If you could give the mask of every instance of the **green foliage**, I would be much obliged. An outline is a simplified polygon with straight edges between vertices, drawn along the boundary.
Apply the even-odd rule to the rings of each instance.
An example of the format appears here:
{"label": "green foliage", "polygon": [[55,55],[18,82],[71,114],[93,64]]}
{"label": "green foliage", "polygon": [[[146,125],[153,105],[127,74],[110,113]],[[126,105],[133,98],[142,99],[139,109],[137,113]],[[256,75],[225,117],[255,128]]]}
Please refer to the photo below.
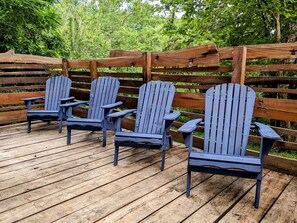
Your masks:
{"label": "green foliage", "polygon": [[[216,42],[218,46],[226,46],[250,44],[270,43],[277,42],[292,42],[296,41],[297,31],[297,6],[295,0],[253,0],[249,1],[243,0],[189,0],[185,1],[181,0],[161,0],[165,11],[169,14],[165,28],[169,33],[172,32],[182,34],[176,41],[180,43],[178,48],[204,42]],[[183,15],[181,19],[176,18],[179,13]]]}
{"label": "green foliage", "polygon": [[71,58],[82,58],[107,57],[110,50],[115,49],[136,50],[149,51],[156,50],[154,51],[162,50],[167,40],[166,36],[162,36],[162,18],[156,13],[157,7],[141,0],[100,0],[94,1],[62,0],[58,9],[61,15],[63,12],[63,25],[61,28],[61,32],[65,38],[67,46],[67,56]]}
{"label": "green foliage", "polygon": [[57,0],[0,0],[0,52],[4,52],[11,49],[15,49],[16,52],[21,53],[25,53],[41,55],[54,56],[58,56],[58,49],[59,51],[64,44],[60,35],[57,31],[57,29],[60,24],[60,18],[53,7]]}

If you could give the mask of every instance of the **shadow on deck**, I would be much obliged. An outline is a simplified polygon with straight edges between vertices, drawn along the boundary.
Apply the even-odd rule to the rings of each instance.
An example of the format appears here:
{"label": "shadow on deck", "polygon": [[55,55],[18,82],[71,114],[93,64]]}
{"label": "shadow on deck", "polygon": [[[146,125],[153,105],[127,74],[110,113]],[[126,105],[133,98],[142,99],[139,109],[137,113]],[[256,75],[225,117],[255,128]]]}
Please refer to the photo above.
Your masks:
{"label": "shadow on deck", "polygon": [[119,163],[118,167],[113,167],[113,134],[109,131],[107,145],[101,148],[101,134],[79,131],[73,131],[72,144],[67,147],[65,132],[58,134],[57,124],[48,125],[42,124],[33,124],[32,133],[27,135],[25,124],[12,125],[0,128],[0,222],[12,222],[16,221],[27,222],[133,222],[237,222],[297,222],[297,178],[265,169],[262,186],[260,206],[257,210],[253,206],[255,191],[255,180],[198,173],[193,173],[191,197],[187,199],[185,195],[187,158],[187,153],[183,145],[175,143],[173,149],[168,150],[164,171],[160,172],[161,156],[160,151],[124,148],[120,149]]}

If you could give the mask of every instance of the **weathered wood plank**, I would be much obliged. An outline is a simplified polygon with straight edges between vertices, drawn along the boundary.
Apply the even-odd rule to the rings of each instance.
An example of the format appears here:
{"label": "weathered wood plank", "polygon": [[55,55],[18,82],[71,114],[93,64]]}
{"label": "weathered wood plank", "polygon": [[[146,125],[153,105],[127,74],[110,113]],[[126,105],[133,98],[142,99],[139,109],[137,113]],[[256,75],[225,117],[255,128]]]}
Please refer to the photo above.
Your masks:
{"label": "weathered wood plank", "polygon": [[226,188],[229,184],[233,183],[236,179],[235,177],[215,175],[193,188],[192,187],[190,199],[185,196],[185,195],[178,198],[165,206],[166,208],[159,209],[159,210],[146,218],[141,222],[160,222],[162,218],[162,222],[181,222],[185,219],[191,214],[204,205],[210,200]]}
{"label": "weathered wood plank", "polygon": [[4,87],[0,87],[0,91],[8,91],[23,90],[45,90],[45,85],[28,85],[26,86],[12,86]]}
{"label": "weathered wood plank", "polygon": [[174,68],[175,67],[171,68],[152,68],[152,72],[160,72],[158,73],[165,72],[172,72],[170,73],[177,72],[185,73],[200,72],[232,72],[233,70],[234,69],[230,66],[226,66],[228,67],[192,67]]}
{"label": "weathered wood plank", "polygon": [[195,212],[188,218],[184,221],[185,223],[196,222],[206,223],[209,222],[214,222],[219,219],[221,215],[222,215],[233,205],[254,185],[255,185],[255,181],[248,179],[240,178],[227,187],[219,194]]}
{"label": "weathered wood plank", "polygon": [[49,57],[38,56],[21,54],[15,54],[14,51],[9,51],[5,53],[0,53],[0,62],[5,63],[28,63],[45,64],[49,64],[62,65],[62,59],[55,58]]}
{"label": "weathered wood plank", "polygon": [[[138,187],[135,184],[135,178],[141,185],[145,184],[148,185],[148,181],[152,180],[152,176],[156,175],[156,173],[160,171],[159,168],[152,168],[159,165],[154,162],[145,162],[145,161],[136,166],[139,171],[132,175],[125,176],[126,171],[115,174],[109,174],[104,177],[100,176],[89,182],[87,181],[63,191],[54,194],[41,200],[39,200],[27,205],[27,208],[23,208],[19,210],[12,210],[15,215],[11,215],[11,212],[7,212],[8,215],[2,215],[2,217],[13,216],[12,219],[20,219],[29,216],[25,221],[36,222],[41,220],[46,221],[57,220],[64,216],[69,219],[70,218],[78,219],[85,218],[85,215],[79,212],[83,212],[85,207],[90,210],[92,206],[99,207],[95,205],[98,200],[98,196],[100,196],[100,203],[105,202],[110,204],[109,199],[112,199],[111,195],[124,190],[123,194],[127,195],[125,189],[132,192],[134,187]],[[164,178],[164,182],[167,182],[171,179],[175,179],[178,174],[179,176],[183,169],[181,164],[179,165],[175,165],[179,156],[175,156],[168,159],[168,167],[173,166],[173,168],[169,168],[163,172],[174,173],[169,175],[169,179]],[[54,210],[57,215],[52,215],[50,210]],[[66,215],[71,213],[76,210],[79,211],[72,214],[74,215]],[[150,168],[144,168],[138,169],[143,165]],[[159,181],[159,177],[154,177],[155,181]],[[142,196],[139,194],[134,192],[134,196]],[[3,222],[9,221],[9,219],[3,219]],[[113,179],[121,178],[117,181],[112,180]],[[78,213],[80,218],[75,217]],[[152,184],[153,187],[157,187],[157,185]],[[100,211],[100,215],[105,213]],[[158,185],[163,184],[160,181]],[[112,205],[109,207],[115,209]],[[109,185],[105,183],[109,181]],[[42,203],[47,205],[39,205]],[[145,189],[150,191],[150,188]],[[133,197],[129,198],[133,200]],[[119,202],[122,199],[118,199]],[[122,201],[126,203],[126,200]],[[93,204],[90,206],[87,204]],[[63,222],[65,219],[61,219]],[[31,215],[35,213],[32,217]]]}
{"label": "weathered wood plank", "polygon": [[110,57],[138,57],[142,56],[143,52],[139,51],[125,50],[111,50],[109,56]]}
{"label": "weathered wood plank", "polygon": [[255,191],[255,187],[251,190],[218,222],[234,222],[238,221],[251,222],[259,222],[264,215],[267,210],[271,207],[277,198],[282,192],[283,190],[288,184],[292,178],[291,176],[285,175],[275,172],[270,172],[263,178],[262,182],[261,199],[260,204],[258,209],[253,208],[254,195]]}
{"label": "weathered wood plank", "polygon": [[24,84],[41,83],[45,83],[48,78],[49,77],[8,77],[4,78],[0,78],[0,84]]}
{"label": "weathered wood plank", "polygon": [[57,74],[55,75],[61,74],[61,71],[49,70],[45,71],[17,71],[7,72],[9,71],[5,72],[0,72],[0,77],[2,78],[4,76],[22,76],[39,75],[45,75],[50,76],[48,75]]}
{"label": "weathered wood plank", "polygon": [[245,47],[236,47],[233,51],[233,71],[231,83],[237,83],[241,85],[243,85],[244,84],[246,68],[246,62],[247,52],[247,48]]}
{"label": "weathered wood plank", "polygon": [[213,84],[230,83],[231,80],[231,76],[216,76],[192,75],[184,75],[168,74],[164,74],[160,75],[156,74],[152,74],[152,80],[159,80],[166,81],[179,82],[196,83],[209,84]]}
{"label": "weathered wood plank", "polygon": [[[157,211],[163,207],[167,204],[176,199],[180,196],[184,196],[185,187],[184,183],[187,177],[183,176],[180,178],[178,178],[154,191],[122,208],[100,220],[101,223],[118,222],[136,222],[140,221],[149,215],[150,215]],[[210,175],[204,174],[197,174],[193,177],[194,185],[198,185],[205,180],[210,177]]]}
{"label": "weathered wood plank", "polygon": [[265,223],[274,222],[282,223],[293,222],[297,222],[297,178],[295,177],[289,184],[285,189],[281,195],[277,200],[276,202],[268,212],[262,220],[261,222]]}
{"label": "weathered wood plank", "polygon": [[11,64],[0,64],[0,69],[6,70],[15,69],[47,69],[62,68],[62,64],[17,64],[13,63]]}
{"label": "weathered wood plank", "polygon": [[0,94],[0,105],[17,104],[24,104],[24,102],[20,99],[24,98],[37,97],[46,95],[45,94],[45,92],[22,92],[20,93],[4,93]]}
{"label": "weathered wood plank", "polygon": [[27,120],[26,115],[26,110],[20,110],[16,111],[2,112],[0,112],[0,124],[8,124],[12,123],[19,122]]}

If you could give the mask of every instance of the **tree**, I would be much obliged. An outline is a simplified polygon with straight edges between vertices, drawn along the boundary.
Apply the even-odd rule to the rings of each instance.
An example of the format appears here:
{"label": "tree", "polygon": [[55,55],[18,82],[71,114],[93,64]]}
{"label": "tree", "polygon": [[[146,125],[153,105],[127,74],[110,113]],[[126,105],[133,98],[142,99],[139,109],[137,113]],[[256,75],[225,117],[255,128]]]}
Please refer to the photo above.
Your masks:
{"label": "tree", "polygon": [[58,8],[60,14],[63,14],[63,25],[61,28],[61,32],[65,38],[67,45],[67,57],[72,58],[90,58],[107,57],[111,49],[139,50],[148,51],[161,51],[168,40],[166,35],[162,35],[163,19],[157,12],[158,8],[149,1],[137,0],[91,0],[87,1],[77,0],[62,0]]}
{"label": "tree", "polygon": [[[296,41],[297,31],[296,25],[297,21],[296,1],[294,0],[206,0],[189,0],[185,1],[177,0],[161,0],[165,11],[173,16],[169,16],[167,24],[173,24],[178,33],[182,33],[189,37],[182,42],[187,45],[205,41],[215,42],[220,46],[224,46],[266,43]],[[172,17],[178,12],[183,13],[182,19],[175,18],[174,23]]]}
{"label": "tree", "polygon": [[60,24],[60,17],[55,11],[53,6],[56,2],[56,0],[0,0],[0,53],[12,49],[19,53],[25,53],[52,56],[58,56],[58,52],[63,46],[63,40],[57,30],[57,29]]}

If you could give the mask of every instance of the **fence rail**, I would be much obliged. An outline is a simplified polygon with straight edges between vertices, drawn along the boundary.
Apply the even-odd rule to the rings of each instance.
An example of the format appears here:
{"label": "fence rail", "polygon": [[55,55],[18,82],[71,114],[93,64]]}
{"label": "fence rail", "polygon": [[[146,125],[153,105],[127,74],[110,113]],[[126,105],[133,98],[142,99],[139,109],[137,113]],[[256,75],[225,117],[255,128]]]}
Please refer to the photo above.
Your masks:
{"label": "fence rail", "polygon": [[[276,142],[275,146],[287,150],[297,151],[297,68],[295,51],[297,43],[288,44],[269,44],[219,48],[211,44],[180,50],[168,52],[149,52],[114,50],[110,52],[110,58],[87,60],[71,60],[51,58],[28,55],[21,55],[10,52],[0,55],[0,124],[7,124],[15,122],[24,121],[26,112],[21,98],[44,95],[45,81],[48,77],[55,75],[62,75],[70,77],[73,81],[71,94],[79,100],[88,100],[91,80],[101,76],[110,76],[118,78],[121,84],[118,99],[124,103],[122,108],[135,108],[137,101],[139,87],[144,83],[153,80],[171,81],[176,87],[176,94],[172,106],[182,111],[182,117],[173,125],[177,129],[186,119],[203,117],[204,103],[204,93],[210,87],[217,84],[234,82],[248,85],[256,91],[258,96],[255,105],[254,118],[268,123],[286,140]],[[296,174],[297,161],[271,156],[266,159],[266,165],[274,169]],[[125,119],[123,123],[125,128],[132,129],[135,122],[131,119]],[[203,148],[203,138],[195,137],[194,144],[198,147]],[[250,143],[260,143],[260,138],[255,135],[250,135]],[[182,141],[181,135],[172,129],[172,134],[175,140]],[[87,111],[81,108],[75,110],[76,115],[85,116]],[[38,103],[35,108],[42,107]]]}

